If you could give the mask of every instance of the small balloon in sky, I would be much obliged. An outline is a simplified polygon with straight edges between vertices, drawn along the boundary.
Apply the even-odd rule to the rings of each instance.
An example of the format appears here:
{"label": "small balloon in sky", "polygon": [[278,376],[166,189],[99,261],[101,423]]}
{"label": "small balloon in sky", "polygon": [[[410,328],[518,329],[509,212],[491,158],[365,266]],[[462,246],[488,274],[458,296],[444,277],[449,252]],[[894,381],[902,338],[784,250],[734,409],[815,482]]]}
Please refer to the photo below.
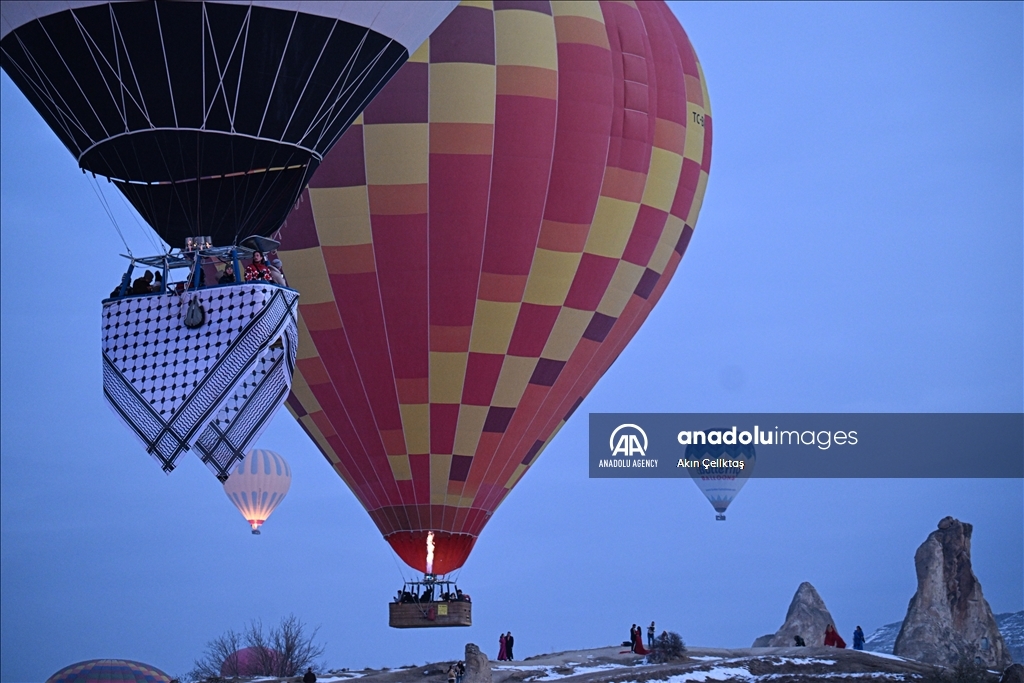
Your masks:
{"label": "small balloon in sky", "polygon": [[751,475],[756,461],[756,452],[753,444],[729,443],[707,443],[710,432],[728,433],[726,429],[712,429],[702,434],[701,443],[692,443],[686,446],[685,458],[696,463],[689,471],[692,479],[716,511],[716,521],[726,521],[725,512]]}
{"label": "small balloon in sky", "polygon": [[290,487],[291,477],[290,467],[281,455],[272,451],[260,449],[253,449],[247,454],[245,459],[234,469],[224,485],[225,493],[251,526],[253,534],[260,535],[260,527],[283,500]]}

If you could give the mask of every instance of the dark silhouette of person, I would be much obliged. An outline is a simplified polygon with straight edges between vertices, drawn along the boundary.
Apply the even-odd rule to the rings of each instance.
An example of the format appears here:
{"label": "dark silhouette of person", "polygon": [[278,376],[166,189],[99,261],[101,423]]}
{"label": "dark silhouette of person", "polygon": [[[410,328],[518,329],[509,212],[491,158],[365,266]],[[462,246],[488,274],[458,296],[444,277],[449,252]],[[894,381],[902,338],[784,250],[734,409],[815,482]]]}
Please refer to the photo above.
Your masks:
{"label": "dark silhouette of person", "polygon": [[637,634],[638,628],[636,624],[633,624],[630,629],[630,651],[635,652],[638,636]]}
{"label": "dark silhouette of person", "polygon": [[853,648],[856,650],[863,650],[865,643],[865,637],[862,628],[858,625],[854,631],[853,640]]}
{"label": "dark silhouette of person", "polygon": [[304,675],[302,679],[303,683],[316,683],[317,678],[315,673],[312,670],[310,666]]}
{"label": "dark silhouette of person", "polygon": [[144,274],[133,282],[130,293],[133,295],[138,295],[147,294],[152,292],[152,285],[154,280],[154,276],[152,272],[147,269]]}
{"label": "dark silhouette of person", "polygon": [[506,656],[507,660],[513,660],[514,658],[513,652],[514,638],[510,631],[506,633]]}
{"label": "dark silhouette of person", "polygon": [[222,275],[219,277],[218,282],[220,284],[231,284],[235,283],[236,279],[234,271],[234,268],[232,264],[227,264]]}

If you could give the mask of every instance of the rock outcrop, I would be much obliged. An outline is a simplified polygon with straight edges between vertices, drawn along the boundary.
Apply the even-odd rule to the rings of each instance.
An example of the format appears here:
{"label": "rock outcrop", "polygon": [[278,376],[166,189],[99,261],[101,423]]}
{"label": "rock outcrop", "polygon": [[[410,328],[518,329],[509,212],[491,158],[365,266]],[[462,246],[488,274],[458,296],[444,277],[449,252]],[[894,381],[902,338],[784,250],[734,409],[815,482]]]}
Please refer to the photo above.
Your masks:
{"label": "rock outcrop", "polygon": [[784,624],[766,643],[766,636],[758,638],[755,647],[765,646],[772,647],[794,647],[795,636],[800,635],[807,646],[823,646],[826,626],[835,623],[825,604],[813,586],[808,582],[802,582],[798,588],[789,607]]}
{"label": "rock outcrop", "polygon": [[481,652],[480,648],[474,644],[468,643],[465,648],[465,657],[466,673],[464,679],[464,683],[492,683],[492,674],[489,660],[487,656]]}
{"label": "rock outcrop", "polygon": [[917,591],[910,601],[907,613],[894,645],[894,655],[949,667],[964,658],[981,663],[991,669],[1002,670],[1013,663],[989,606],[983,596],[981,585],[972,569],[970,553],[972,526],[950,517],[940,520],[938,527],[916,551],[915,564],[918,583]]}
{"label": "rock outcrop", "polygon": [[753,648],[768,647],[775,633],[764,635],[756,638],[751,646]]}

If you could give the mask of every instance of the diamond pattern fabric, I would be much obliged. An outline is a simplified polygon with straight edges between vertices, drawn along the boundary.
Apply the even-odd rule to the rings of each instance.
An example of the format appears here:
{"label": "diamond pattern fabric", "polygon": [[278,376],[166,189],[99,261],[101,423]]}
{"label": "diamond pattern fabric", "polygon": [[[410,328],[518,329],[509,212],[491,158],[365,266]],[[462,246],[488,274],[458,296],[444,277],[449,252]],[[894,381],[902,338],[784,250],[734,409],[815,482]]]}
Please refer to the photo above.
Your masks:
{"label": "diamond pattern fabric", "polygon": [[[221,481],[226,480],[231,467],[260,435],[270,418],[287,396],[291,383],[297,346],[297,292],[268,283],[254,282],[189,291],[184,294],[155,295],[108,300],[103,306],[103,344],[104,392],[109,403],[167,473],[171,471],[181,453],[195,446],[200,457]],[[206,322],[197,329],[186,328],[183,320],[190,301],[196,300],[205,308]]]}

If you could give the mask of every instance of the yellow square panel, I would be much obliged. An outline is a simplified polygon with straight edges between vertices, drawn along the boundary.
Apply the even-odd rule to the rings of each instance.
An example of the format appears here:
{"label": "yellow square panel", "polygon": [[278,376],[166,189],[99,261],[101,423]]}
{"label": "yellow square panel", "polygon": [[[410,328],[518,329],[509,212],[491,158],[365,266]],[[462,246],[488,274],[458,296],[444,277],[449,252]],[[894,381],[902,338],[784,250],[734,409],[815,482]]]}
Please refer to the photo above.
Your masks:
{"label": "yellow square panel", "polygon": [[458,420],[454,446],[454,454],[460,455],[471,456],[475,454],[485,420],[489,410],[489,406],[481,406],[461,405]]}
{"label": "yellow square panel", "polygon": [[[451,464],[452,454],[430,454],[429,458],[430,468],[430,479],[431,505],[444,504],[444,500],[447,490]],[[435,502],[435,496],[440,496],[440,501]]]}
{"label": "yellow square panel", "polygon": [[491,404],[495,406],[510,407],[517,406],[537,364],[537,358],[505,356]]}
{"label": "yellow square panel", "polygon": [[519,303],[489,301],[478,299],[476,303],[476,308],[470,342],[470,351],[479,353],[502,354],[506,353],[520,307]]}
{"label": "yellow square panel", "polygon": [[412,479],[411,469],[407,453],[400,455],[391,455],[387,456],[391,469],[393,475],[396,481],[406,481]]}
{"label": "yellow square panel", "polygon": [[567,360],[577,345],[593,316],[592,312],[563,307],[560,311],[554,326],[542,352],[541,357],[556,360]]}
{"label": "yellow square panel", "polygon": [[612,258],[621,258],[639,211],[639,204],[602,196],[599,199],[592,226],[584,250],[585,252]]}
{"label": "yellow square panel", "polygon": [[297,360],[301,360],[318,356],[318,352],[310,335],[303,316],[298,316],[298,339]]}
{"label": "yellow square panel", "polygon": [[701,171],[698,178],[697,188],[694,197],[687,219],[687,223],[695,228],[700,210],[705,193],[708,180],[708,173]]}
{"label": "yellow square panel", "polygon": [[364,126],[363,131],[366,166],[366,177],[368,185],[395,185],[422,184],[428,182],[428,123],[401,123],[399,124],[377,124]]}
{"label": "yellow square panel", "polygon": [[694,116],[703,117],[704,113],[703,108],[698,106],[691,102],[688,102],[688,124],[686,128],[686,141],[684,151],[684,157],[695,161],[701,163],[703,154],[704,134],[705,128],[695,121]]}
{"label": "yellow square panel", "polygon": [[523,299],[525,303],[560,306],[564,303],[581,258],[581,253],[556,251],[538,248],[535,253]]}
{"label": "yellow square panel", "polygon": [[640,280],[645,268],[625,261],[619,261],[610,283],[597,309],[600,313],[616,318],[620,316],[625,306]]}
{"label": "yellow square panel", "polygon": [[462,352],[429,352],[429,375],[430,379],[429,394],[431,403],[459,404],[461,400],[465,376],[468,353]]}
{"label": "yellow square panel", "polygon": [[670,211],[677,190],[683,162],[683,158],[675,153],[655,147],[652,151],[650,167],[641,203],[661,210],[666,212]]}
{"label": "yellow square panel", "polygon": [[494,65],[466,63],[431,63],[430,68],[430,93],[429,118],[431,122],[466,123],[493,123],[495,114],[496,69]]}
{"label": "yellow square panel", "polygon": [[493,2],[489,0],[463,0],[460,2],[460,6],[475,7],[491,10],[493,10]]}
{"label": "yellow square panel", "polygon": [[509,489],[513,488],[518,481],[526,470],[527,468],[525,465],[519,464],[505,485],[505,489]]}
{"label": "yellow square panel", "polygon": [[409,454],[429,454],[429,404],[423,404],[400,404],[399,408],[402,418],[403,430]]}
{"label": "yellow square panel", "polygon": [[298,399],[304,410],[308,413],[313,413],[323,410],[309,386],[301,374],[302,373],[296,372],[293,377],[292,387],[291,390]]}
{"label": "yellow square panel", "polygon": [[372,242],[367,191],[365,186],[335,188],[310,188],[311,207],[317,227],[318,238],[322,246],[348,246]]}
{"label": "yellow square panel", "polygon": [[553,16],[577,16],[587,18],[604,23],[604,17],[598,1],[593,0],[554,0],[550,2]]}
{"label": "yellow square panel", "polygon": [[288,274],[289,285],[300,292],[301,296],[300,301],[304,304],[315,304],[333,302],[334,297],[321,251],[319,247],[278,252],[285,270]]}
{"label": "yellow square panel", "polygon": [[420,46],[409,58],[408,62],[421,63],[425,63],[429,62],[429,38],[420,45]]}
{"label": "yellow square panel", "polygon": [[683,221],[675,216],[670,214],[668,218],[664,229],[649,262],[648,267],[660,274],[663,273],[665,268],[678,241],[684,227]]}
{"label": "yellow square panel", "polygon": [[707,83],[703,73],[701,63],[697,60],[697,67],[701,82],[705,111],[708,116],[713,116],[707,89]]}
{"label": "yellow square panel", "polygon": [[496,53],[498,65],[518,65],[557,69],[558,63],[553,20],[549,15],[538,12],[523,10],[508,10],[495,12]]}

